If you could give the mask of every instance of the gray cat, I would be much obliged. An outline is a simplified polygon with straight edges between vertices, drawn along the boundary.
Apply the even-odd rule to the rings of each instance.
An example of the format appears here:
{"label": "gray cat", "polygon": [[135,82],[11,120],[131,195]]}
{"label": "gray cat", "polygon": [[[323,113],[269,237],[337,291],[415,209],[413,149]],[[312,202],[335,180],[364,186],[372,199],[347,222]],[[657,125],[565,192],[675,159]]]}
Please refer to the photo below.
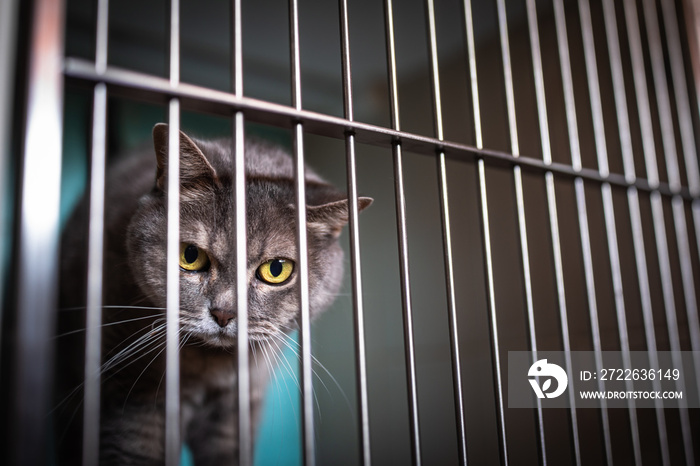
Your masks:
{"label": "gray cat", "polygon": [[[103,295],[104,311],[100,464],[162,464],[164,455],[164,358],[166,287],[166,196],[164,192],[167,156],[168,126],[160,123],[153,130],[156,165],[152,155],[135,154],[110,167],[107,177]],[[196,465],[233,464],[237,463],[236,334],[236,304],[234,286],[235,233],[232,198],[233,163],[230,140],[195,140],[180,132],[180,342],[182,418],[183,440],[191,448]],[[261,364],[251,363],[251,408],[255,427],[269,371],[263,363],[289,344],[287,334],[297,328],[299,314],[296,261],[293,168],[291,157],[278,147],[258,141],[246,141],[245,151],[248,252],[248,300],[251,353]],[[340,288],[343,271],[343,254],[337,239],[349,216],[346,197],[312,171],[306,170],[310,311],[313,318],[330,306]],[[63,239],[61,297],[63,333],[69,333],[84,302],[86,216],[82,208],[72,218]],[[82,346],[62,338],[58,354],[62,386],[66,389],[76,385],[67,375],[73,371],[82,378]],[[80,422],[67,422],[59,415],[57,434],[64,464],[72,463],[79,453]],[[358,198],[359,209],[368,207],[372,199]],[[75,414],[63,406],[62,413]]]}

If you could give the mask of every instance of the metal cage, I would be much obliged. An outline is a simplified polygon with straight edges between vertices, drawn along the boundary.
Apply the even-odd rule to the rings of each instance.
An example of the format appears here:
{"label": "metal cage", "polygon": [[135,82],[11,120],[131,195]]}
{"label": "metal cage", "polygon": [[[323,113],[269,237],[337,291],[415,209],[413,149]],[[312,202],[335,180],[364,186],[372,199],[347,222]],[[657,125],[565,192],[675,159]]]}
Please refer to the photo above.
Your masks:
{"label": "metal cage", "polygon": [[[108,97],[117,96],[163,104],[175,138],[183,110],[194,110],[230,118],[236,167],[243,167],[244,123],[257,122],[289,130],[296,168],[297,236],[301,277],[307,277],[303,173],[306,139],[315,134],[344,142],[347,191],[350,201],[349,243],[353,354],[352,377],[356,397],[354,462],[382,464],[397,455],[396,444],[411,464],[699,464],[700,415],[694,410],[635,409],[585,411],[572,404],[568,410],[513,410],[506,405],[507,351],[574,350],[605,351],[700,351],[697,293],[700,276],[700,173],[698,166],[700,55],[700,8],[691,0],[621,0],[453,2],[450,27],[442,24],[447,3],[425,0],[420,7],[426,33],[417,34],[429,61],[421,69],[424,90],[414,95],[397,62],[397,23],[410,2],[338,2],[337,16],[317,20],[338,25],[342,114],[307,109],[302,100],[304,43],[298,0],[288,1],[288,33],[290,101],[286,104],[249,96],[244,86],[246,2],[235,0],[224,10],[230,17],[230,82],[227,90],[184,82],[181,55],[181,0],[168,2],[167,73],[161,75],[123,68],[110,61],[110,16],[121,3],[98,0],[94,6],[94,55],[90,58],[64,55],[65,5],[62,0],[3,1],[0,13],[0,144],[2,148],[3,202],[2,352],[4,455],[10,465],[50,463],[52,442],[45,424],[50,402],[58,272],[64,83],[89,86],[92,94],[90,125],[90,221],[83,464],[99,463],[100,346],[105,165],[108,128]],[[373,257],[360,253],[370,241],[358,212],[358,146],[386,151],[390,204],[396,219],[394,293],[401,304],[403,376],[390,381],[403,395],[398,444],[386,441],[393,411],[375,391],[377,346],[368,342],[368,320],[384,311],[365,293]],[[372,45],[384,55],[385,123],[370,124],[356,117],[357,87],[353,87],[353,35],[366,20],[357,13],[370,4],[383,11],[382,42]],[[179,465],[181,452],[177,345],[179,209],[176,195],[168,203],[168,329],[166,387],[166,465]],[[301,410],[303,464],[344,464],[350,460],[320,451],[313,395],[312,342],[307,279],[300,282]],[[441,297],[433,304],[415,304],[421,297],[414,277],[421,238],[408,223],[429,212],[423,228],[439,236]],[[427,393],[432,366],[421,354],[431,349],[417,342],[416,314],[441,316],[444,351],[437,363],[450,387]],[[412,211],[406,169],[408,154],[418,154],[436,200],[425,211]],[[253,464],[247,364],[239,364],[240,464]],[[440,34],[457,23],[462,42],[456,59],[445,66]],[[243,169],[236,170],[237,231],[244,232],[245,213]],[[248,361],[247,325],[240,325],[238,359]],[[246,286],[237,286],[239,316],[247,323]],[[245,268],[245,234],[237,235],[238,267]],[[179,155],[171,149],[169,164],[177,174]],[[178,178],[170,177],[169,193],[178,193]],[[448,421],[430,415],[434,411],[453,413]],[[448,390],[451,399],[427,399]],[[450,435],[430,433],[438,425]]]}

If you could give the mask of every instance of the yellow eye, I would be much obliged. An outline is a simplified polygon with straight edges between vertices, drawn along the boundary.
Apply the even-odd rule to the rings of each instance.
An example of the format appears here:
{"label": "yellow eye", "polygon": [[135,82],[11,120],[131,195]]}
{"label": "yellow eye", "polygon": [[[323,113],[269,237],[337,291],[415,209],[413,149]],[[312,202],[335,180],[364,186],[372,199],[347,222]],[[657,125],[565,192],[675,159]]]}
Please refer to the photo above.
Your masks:
{"label": "yellow eye", "polygon": [[209,258],[205,252],[194,245],[187,243],[180,243],[180,255],[179,264],[181,268],[187,271],[201,271],[208,267],[209,263]]}
{"label": "yellow eye", "polygon": [[259,266],[257,270],[257,275],[259,279],[270,284],[281,284],[289,279],[292,273],[294,266],[292,261],[281,259],[272,259]]}

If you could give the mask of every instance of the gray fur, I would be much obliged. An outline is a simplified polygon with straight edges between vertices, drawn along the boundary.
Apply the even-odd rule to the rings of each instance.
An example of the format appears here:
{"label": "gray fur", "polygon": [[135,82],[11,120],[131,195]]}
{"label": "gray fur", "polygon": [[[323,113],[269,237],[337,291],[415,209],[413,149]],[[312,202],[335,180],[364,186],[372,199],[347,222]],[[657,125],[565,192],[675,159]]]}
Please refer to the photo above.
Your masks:
{"label": "gray fur", "polygon": [[[236,315],[234,285],[235,233],[233,213],[231,140],[210,141],[196,140],[180,133],[181,186],[180,241],[195,244],[209,255],[211,264],[207,272],[180,272],[180,323],[184,344],[181,350],[181,385],[183,440],[190,445],[197,465],[237,463],[236,318],[222,329],[210,313],[217,308]],[[123,159],[109,169],[106,192],[104,305],[166,308],[166,200],[164,176],[167,170],[167,125],[159,124],[154,129],[155,155],[139,153]],[[163,464],[164,411],[164,351],[163,311],[125,308],[104,310],[103,357],[105,363],[121,350],[130,354],[117,364],[108,364],[102,378],[101,464]],[[292,158],[279,147],[258,141],[245,141],[248,256],[247,260],[249,329],[252,350],[263,361],[260,351],[278,351],[280,334],[296,329],[299,312],[296,269],[288,281],[275,287],[256,278],[256,268],[269,259],[284,258],[296,261],[293,170]],[[343,273],[343,253],[336,240],[349,215],[346,197],[308,168],[306,172],[310,308],[312,316],[317,316],[331,304],[340,286]],[[61,299],[63,307],[79,306],[84,299],[85,252],[84,247],[85,215],[75,214],[69,225],[63,243]],[[251,370],[254,426],[256,421],[270,368],[252,363]],[[58,353],[63,363],[79,373],[80,351],[73,347]],[[77,447],[70,444],[78,434],[68,432],[63,456],[68,459]],[[129,350],[137,339],[152,342],[136,350]],[[359,198],[361,209],[372,203],[370,198]]]}

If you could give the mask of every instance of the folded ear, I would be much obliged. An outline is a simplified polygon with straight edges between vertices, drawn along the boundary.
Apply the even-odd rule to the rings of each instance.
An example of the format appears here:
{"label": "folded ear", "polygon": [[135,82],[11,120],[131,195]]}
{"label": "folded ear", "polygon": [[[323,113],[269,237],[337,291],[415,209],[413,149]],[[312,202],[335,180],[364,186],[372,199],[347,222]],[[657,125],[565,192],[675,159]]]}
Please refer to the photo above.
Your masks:
{"label": "folded ear", "polygon": [[[180,166],[180,183],[184,191],[194,189],[198,186],[214,183],[217,179],[216,172],[195,142],[180,130],[179,140]],[[165,190],[165,179],[168,156],[169,129],[167,124],[159,123],[153,127],[153,140],[157,163],[156,184],[157,189]]]}
{"label": "folded ear", "polygon": [[[317,206],[307,206],[307,224],[321,233],[330,235],[336,238],[340,235],[342,228],[349,222],[349,207],[347,198],[342,200],[332,202]],[[358,197],[358,211],[360,212],[372,204],[373,199],[368,197]]]}

